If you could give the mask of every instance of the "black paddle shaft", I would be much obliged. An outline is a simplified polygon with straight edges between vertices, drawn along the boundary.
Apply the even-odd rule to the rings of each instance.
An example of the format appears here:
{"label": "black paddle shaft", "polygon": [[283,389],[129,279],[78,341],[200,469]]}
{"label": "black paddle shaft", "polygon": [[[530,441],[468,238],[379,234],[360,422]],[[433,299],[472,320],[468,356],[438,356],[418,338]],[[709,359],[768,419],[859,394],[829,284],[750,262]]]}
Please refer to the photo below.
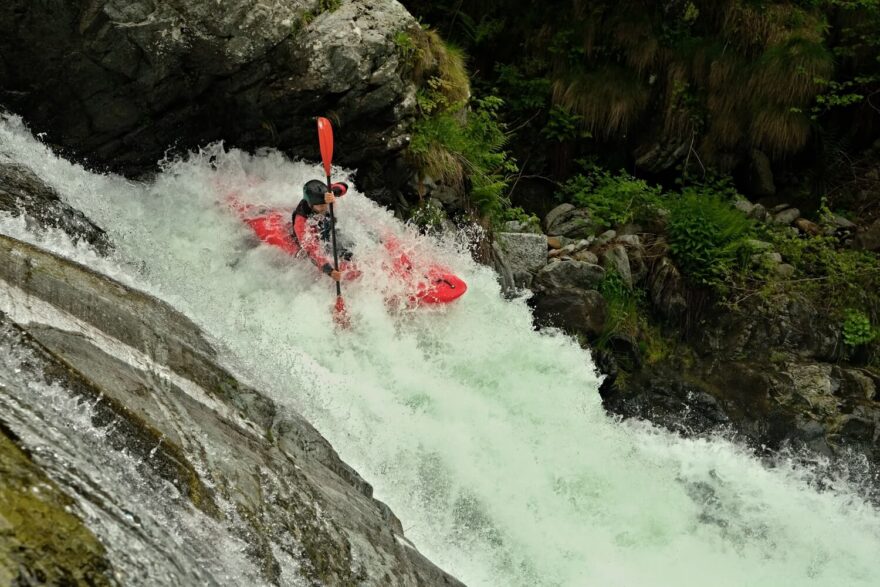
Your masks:
{"label": "black paddle shaft", "polygon": [[[339,268],[337,246],[335,221],[334,208],[332,202],[329,206],[331,227],[331,238],[334,263],[334,270],[338,272]],[[341,286],[339,281],[336,281],[336,288],[337,296],[341,296]],[[327,188],[332,194],[331,183],[331,179],[330,175],[327,175]]]}

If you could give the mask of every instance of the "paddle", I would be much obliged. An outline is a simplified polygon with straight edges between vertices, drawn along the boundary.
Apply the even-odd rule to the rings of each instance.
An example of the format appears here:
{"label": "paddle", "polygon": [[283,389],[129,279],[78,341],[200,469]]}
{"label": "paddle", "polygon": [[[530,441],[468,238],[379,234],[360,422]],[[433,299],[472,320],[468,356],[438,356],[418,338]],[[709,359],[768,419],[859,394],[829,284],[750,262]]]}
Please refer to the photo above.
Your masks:
{"label": "paddle", "polygon": [[[333,149],[333,135],[331,123],[327,118],[317,117],[318,136],[322,160],[327,180],[327,189],[330,190],[331,182],[331,172]],[[338,326],[346,328],[350,326],[350,320],[347,313],[342,295],[340,282],[336,280],[336,292],[337,296],[334,308],[334,320]],[[331,238],[334,262],[334,270],[339,271],[334,209],[332,202],[329,206],[331,229]]]}

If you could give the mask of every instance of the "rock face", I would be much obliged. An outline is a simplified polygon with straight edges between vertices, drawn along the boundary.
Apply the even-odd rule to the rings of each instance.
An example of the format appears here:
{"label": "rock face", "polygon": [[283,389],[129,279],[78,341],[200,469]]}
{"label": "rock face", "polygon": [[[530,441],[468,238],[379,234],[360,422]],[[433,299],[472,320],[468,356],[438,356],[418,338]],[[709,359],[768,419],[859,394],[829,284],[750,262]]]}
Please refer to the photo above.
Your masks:
{"label": "rock face", "polygon": [[604,278],[605,270],[600,266],[573,260],[564,260],[548,264],[539,271],[535,278],[537,287],[544,290],[555,290],[567,288],[595,289]]}
{"label": "rock face", "polygon": [[532,278],[531,274],[541,268],[547,261],[547,240],[543,234],[518,233],[497,233],[495,237],[498,247],[498,251],[502,259],[501,264],[509,269],[512,275],[513,283],[519,287],[527,287],[531,285]]}
{"label": "rock face", "polygon": [[569,289],[555,290],[552,295],[536,295],[534,314],[535,319],[539,324],[553,326],[564,330],[572,334],[583,334],[594,339],[603,333],[608,319],[608,304],[598,291],[592,290]]}
{"label": "rock face", "polygon": [[57,193],[29,170],[20,166],[0,162],[0,211],[9,212],[16,216],[23,215],[31,226],[45,228],[49,227],[62,229],[75,241],[83,241],[93,246],[100,252],[106,254],[111,247],[105,232],[94,224],[79,211],[74,209],[62,202]]}
{"label": "rock face", "polygon": [[551,236],[563,236],[571,238],[583,238],[591,234],[594,226],[588,211],[582,208],[576,208],[570,204],[561,204],[549,212],[545,218],[544,223],[547,234]]}
{"label": "rock face", "polygon": [[758,448],[778,449],[787,445],[806,448],[824,455],[840,455],[852,451],[865,456],[874,468],[880,468],[880,406],[876,398],[880,375],[868,368],[841,365],[843,346],[840,329],[827,321],[816,319],[815,311],[791,299],[787,304],[775,305],[754,301],[735,311],[718,312],[701,321],[690,341],[691,354],[678,353],[636,372],[622,385],[610,386],[602,390],[607,409],[628,416],[644,417],[687,434],[710,432],[724,427]]}
{"label": "rock face", "polygon": [[[299,573],[312,583],[329,584],[455,585],[460,583],[431,564],[406,541],[399,521],[388,507],[372,498],[372,489],[306,421],[289,412],[281,412],[269,398],[239,382],[217,362],[217,352],[193,323],[160,301],[78,265],[8,237],[0,236],[0,302],[16,325],[0,313],[3,323],[0,338],[5,355],[27,353],[26,368],[34,371],[15,381],[41,378],[91,402],[101,397],[97,418],[116,422],[106,441],[106,450],[122,450],[137,457],[150,475],[168,480],[204,514],[240,525],[240,534],[266,582],[279,583],[281,571],[277,560],[282,552],[303,561]],[[25,393],[14,381],[0,387],[0,420],[7,412],[8,402]],[[5,545],[5,528],[0,525],[0,564]],[[0,501],[0,521],[9,514],[5,500]],[[99,503],[112,501],[112,488]]]}
{"label": "rock face", "polygon": [[24,115],[35,132],[47,132],[46,142],[62,146],[93,163],[133,173],[151,168],[171,148],[186,149],[221,138],[239,147],[277,146],[299,156],[318,159],[313,116],[333,114],[338,129],[344,133],[346,149],[337,149],[338,162],[353,166],[400,148],[405,139],[402,122],[414,111],[414,87],[400,75],[404,68],[393,40],[396,33],[418,24],[396,0],[342,0],[334,10],[321,11],[322,3],[279,0],[228,0],[219,5],[213,0],[158,2],[154,0],[99,0],[78,3],[11,0],[0,5],[0,102]]}
{"label": "rock face", "polygon": [[684,314],[687,308],[686,292],[683,278],[673,262],[667,257],[662,257],[653,266],[648,278],[649,293],[652,304],[664,318],[671,320],[677,320]]}

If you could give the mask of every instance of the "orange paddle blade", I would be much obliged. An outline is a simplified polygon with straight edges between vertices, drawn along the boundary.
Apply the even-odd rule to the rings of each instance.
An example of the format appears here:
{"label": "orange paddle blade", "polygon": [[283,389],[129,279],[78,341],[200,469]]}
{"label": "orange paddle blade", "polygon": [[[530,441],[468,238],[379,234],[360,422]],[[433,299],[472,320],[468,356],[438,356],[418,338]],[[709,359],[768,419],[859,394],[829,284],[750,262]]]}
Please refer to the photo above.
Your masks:
{"label": "orange paddle blade", "polygon": [[333,152],[333,132],[331,122],[326,118],[322,117],[318,117],[317,122],[320,150],[325,173],[329,178],[331,171]]}

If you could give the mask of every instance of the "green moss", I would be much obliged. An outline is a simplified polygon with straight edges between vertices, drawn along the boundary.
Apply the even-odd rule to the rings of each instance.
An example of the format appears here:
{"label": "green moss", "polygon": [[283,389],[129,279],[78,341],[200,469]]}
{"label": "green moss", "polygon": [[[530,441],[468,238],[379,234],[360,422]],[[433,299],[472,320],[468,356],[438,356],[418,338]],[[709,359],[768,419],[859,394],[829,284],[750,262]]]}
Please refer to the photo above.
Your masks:
{"label": "green moss", "polygon": [[639,345],[644,361],[649,365],[654,365],[666,360],[671,356],[678,346],[677,342],[667,339],[657,326],[651,323],[648,317],[647,312],[643,312],[641,317]]}
{"label": "green moss", "polygon": [[847,308],[844,314],[844,320],[842,325],[843,337],[844,342],[848,347],[853,348],[870,343],[878,337],[877,329],[873,327],[869,318],[864,312]]}
{"label": "green moss", "polygon": [[13,442],[0,428],[0,584],[7,585],[47,584],[52,585],[112,585],[111,570],[104,547],[80,519],[71,512],[74,507],[74,501],[59,489]]}

